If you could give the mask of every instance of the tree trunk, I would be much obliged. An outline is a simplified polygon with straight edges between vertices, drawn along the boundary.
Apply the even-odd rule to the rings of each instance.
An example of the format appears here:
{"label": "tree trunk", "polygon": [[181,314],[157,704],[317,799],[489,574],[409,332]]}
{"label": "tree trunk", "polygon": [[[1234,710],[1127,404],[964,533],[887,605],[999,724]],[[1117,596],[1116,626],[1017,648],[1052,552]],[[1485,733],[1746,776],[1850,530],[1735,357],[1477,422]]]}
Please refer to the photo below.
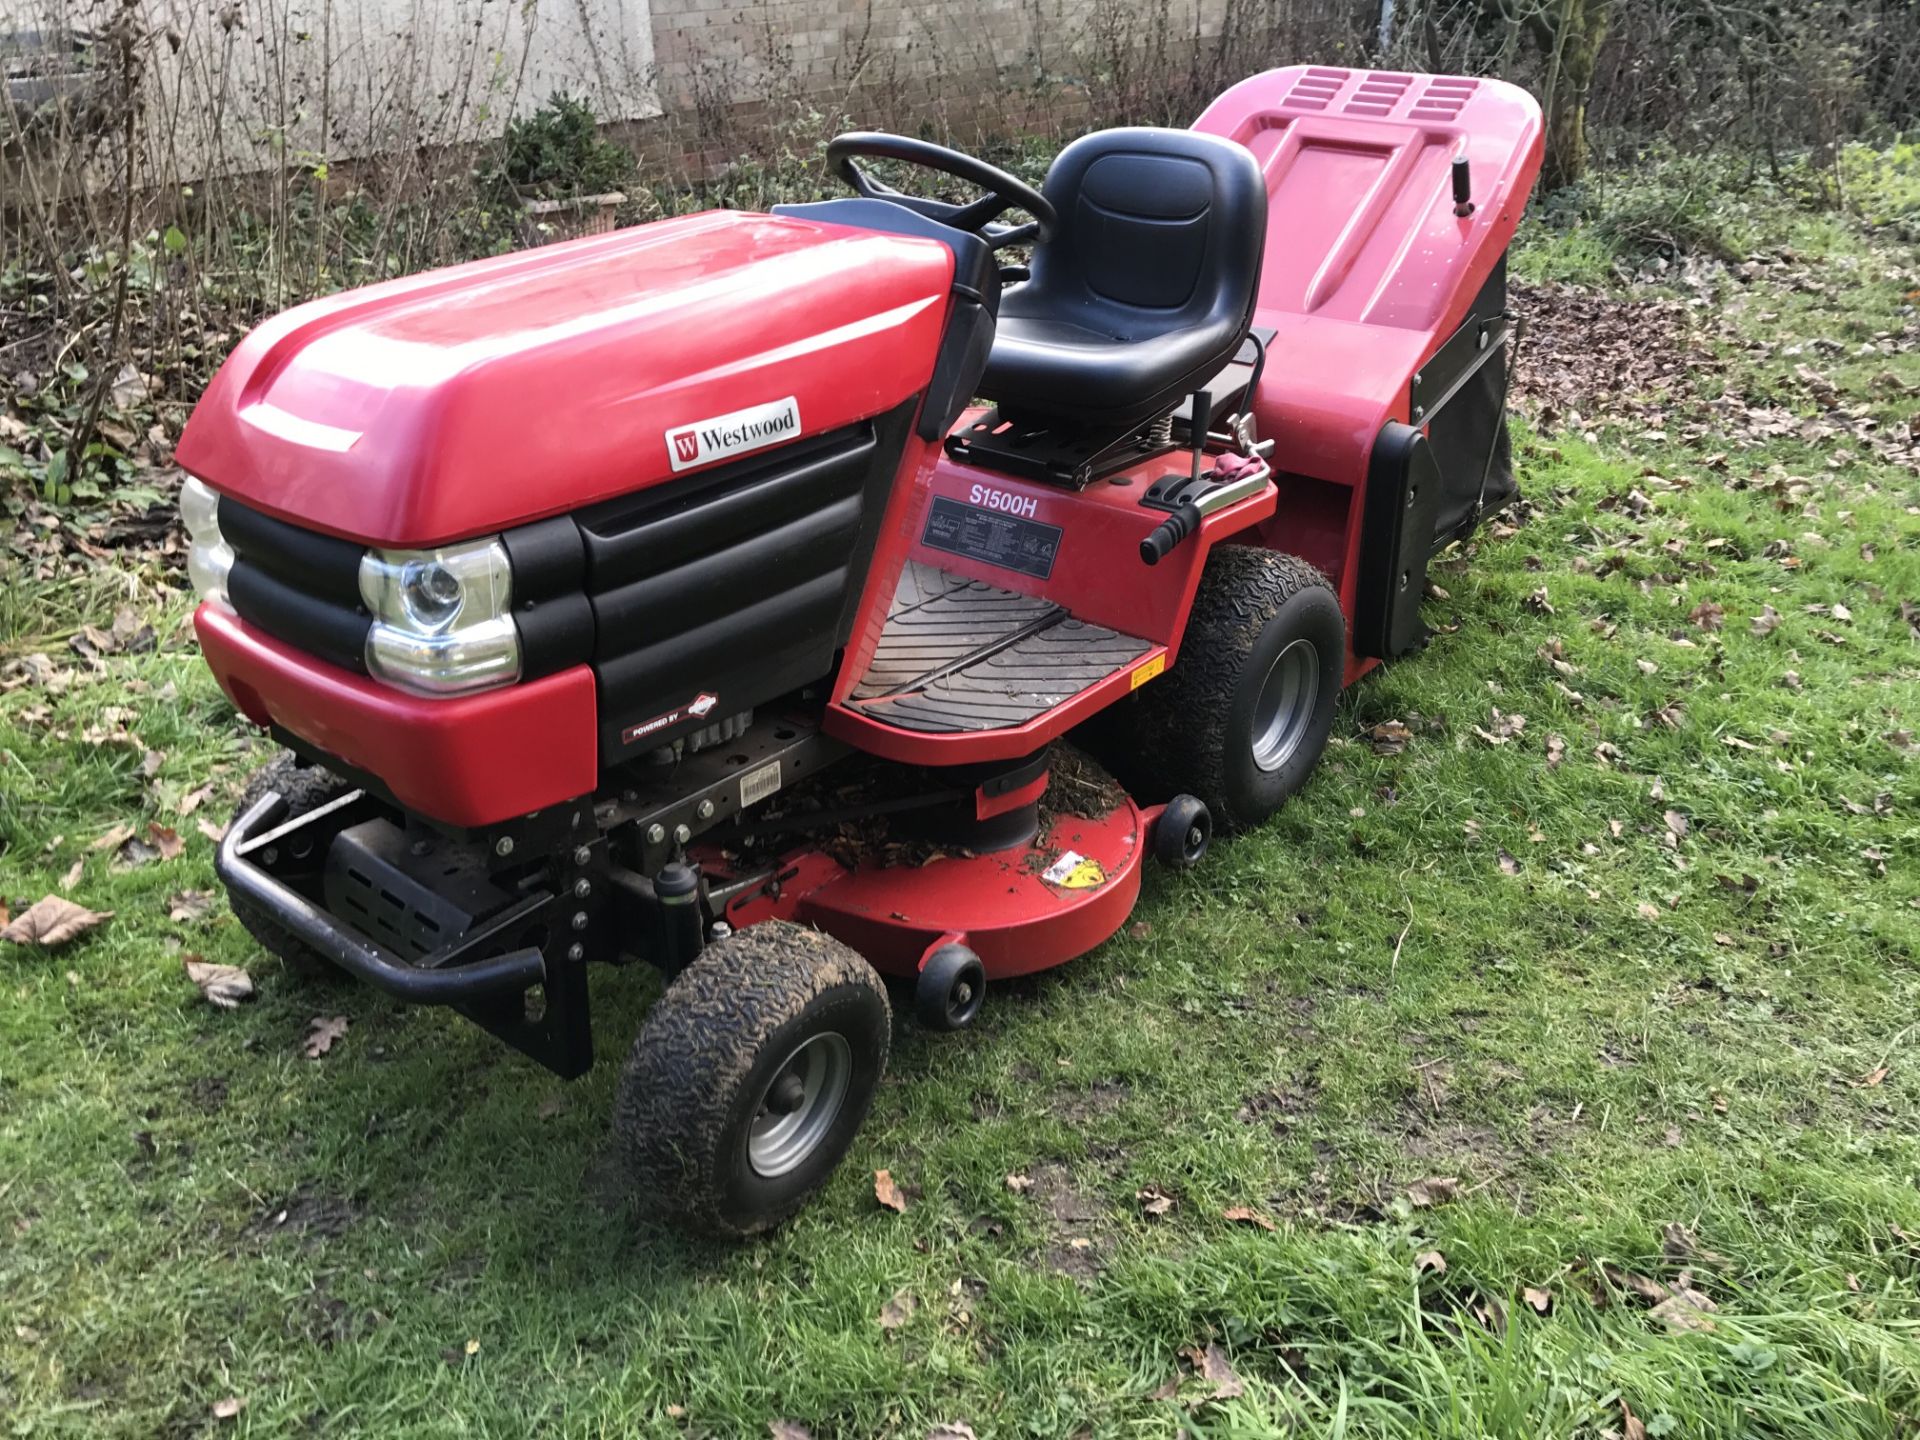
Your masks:
{"label": "tree trunk", "polygon": [[1613,0],[1562,0],[1557,17],[1534,28],[1535,39],[1549,55],[1548,104],[1543,182],[1549,191],[1580,181],[1586,174],[1588,151],[1585,116],[1598,53],[1608,34]]}

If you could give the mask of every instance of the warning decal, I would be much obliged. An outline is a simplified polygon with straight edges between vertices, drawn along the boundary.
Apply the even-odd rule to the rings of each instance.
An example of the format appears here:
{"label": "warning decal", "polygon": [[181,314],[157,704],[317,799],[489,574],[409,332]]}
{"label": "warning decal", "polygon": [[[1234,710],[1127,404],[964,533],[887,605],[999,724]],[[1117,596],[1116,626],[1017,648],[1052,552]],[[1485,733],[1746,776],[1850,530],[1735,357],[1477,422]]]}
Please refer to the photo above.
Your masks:
{"label": "warning decal", "polygon": [[1105,883],[1107,877],[1099,862],[1069,849],[1056,858],[1042,874],[1042,879],[1059,888],[1069,890],[1093,889]]}

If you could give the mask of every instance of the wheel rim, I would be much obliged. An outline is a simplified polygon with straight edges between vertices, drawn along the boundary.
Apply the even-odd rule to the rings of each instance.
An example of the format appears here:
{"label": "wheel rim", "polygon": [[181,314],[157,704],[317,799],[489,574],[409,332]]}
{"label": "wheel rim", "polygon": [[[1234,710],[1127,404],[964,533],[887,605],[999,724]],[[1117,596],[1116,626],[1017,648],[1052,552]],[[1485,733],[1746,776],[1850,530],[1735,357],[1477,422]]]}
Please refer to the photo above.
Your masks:
{"label": "wheel rim", "polygon": [[1280,768],[1293,757],[1309,730],[1319,688],[1319,663],[1317,650],[1311,641],[1301,637],[1285,646],[1264,680],[1255,705],[1253,729],[1253,757],[1258,768],[1269,773]]}
{"label": "wheel rim", "polygon": [[765,1178],[781,1177],[801,1165],[823,1143],[846,1098],[852,1074],[852,1050],[846,1039],[838,1033],[824,1032],[800,1042],[779,1065],[760,1096],[748,1140],[748,1159],[753,1171]]}

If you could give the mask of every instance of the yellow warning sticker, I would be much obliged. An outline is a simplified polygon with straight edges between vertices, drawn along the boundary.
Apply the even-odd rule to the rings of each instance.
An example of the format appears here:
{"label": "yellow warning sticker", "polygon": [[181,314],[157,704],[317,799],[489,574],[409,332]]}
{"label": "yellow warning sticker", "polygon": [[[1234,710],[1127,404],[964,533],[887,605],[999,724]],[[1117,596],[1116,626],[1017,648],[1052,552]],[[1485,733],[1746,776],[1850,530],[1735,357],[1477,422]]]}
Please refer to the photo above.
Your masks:
{"label": "yellow warning sticker", "polygon": [[1134,669],[1131,675],[1130,688],[1135,689],[1162,673],[1165,668],[1165,655],[1161,654],[1143,663]]}
{"label": "yellow warning sticker", "polygon": [[1107,878],[1103,868],[1098,861],[1083,856],[1076,851],[1068,850],[1057,857],[1042,874],[1042,880],[1063,889],[1074,890],[1095,888],[1105,883]]}

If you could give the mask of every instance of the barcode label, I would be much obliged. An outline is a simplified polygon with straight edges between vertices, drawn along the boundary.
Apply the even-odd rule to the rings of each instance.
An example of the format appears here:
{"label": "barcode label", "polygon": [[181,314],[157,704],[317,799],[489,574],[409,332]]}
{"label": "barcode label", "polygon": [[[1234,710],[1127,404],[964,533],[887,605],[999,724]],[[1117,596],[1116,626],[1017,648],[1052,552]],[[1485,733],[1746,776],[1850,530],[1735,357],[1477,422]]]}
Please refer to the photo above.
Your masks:
{"label": "barcode label", "polygon": [[741,777],[740,792],[741,807],[745,809],[775,794],[782,786],[781,762],[776,760]]}

